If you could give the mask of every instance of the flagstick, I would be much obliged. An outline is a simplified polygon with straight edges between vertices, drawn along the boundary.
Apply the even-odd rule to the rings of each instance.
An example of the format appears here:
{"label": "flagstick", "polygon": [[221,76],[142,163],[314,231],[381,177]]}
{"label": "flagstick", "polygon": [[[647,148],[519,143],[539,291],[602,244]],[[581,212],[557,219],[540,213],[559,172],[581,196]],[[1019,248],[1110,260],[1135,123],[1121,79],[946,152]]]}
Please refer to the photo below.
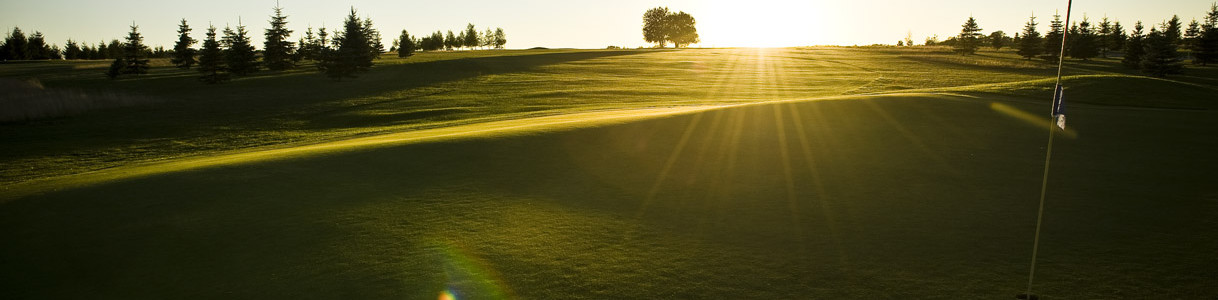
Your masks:
{"label": "flagstick", "polygon": [[[1049,125],[1049,137],[1046,149],[1044,172],[1042,178],[1042,182],[1035,234],[1032,252],[1032,256],[1027,289],[1025,294],[1029,300],[1033,297],[1031,292],[1036,266],[1036,261],[1038,252],[1039,238],[1042,224],[1045,200],[1053,142],[1056,131],[1052,119]],[[1062,40],[1058,66],[1057,81],[1057,85],[1054,90],[1054,98],[1051,102],[1051,108],[1055,104],[1057,97],[1061,97],[1064,95],[1059,94],[1058,89],[1061,85],[1063,64],[1066,45],[1066,37],[1069,31],[1072,0],[1068,0],[1066,20],[1063,26]],[[1056,111],[1050,112],[1056,117]]]}

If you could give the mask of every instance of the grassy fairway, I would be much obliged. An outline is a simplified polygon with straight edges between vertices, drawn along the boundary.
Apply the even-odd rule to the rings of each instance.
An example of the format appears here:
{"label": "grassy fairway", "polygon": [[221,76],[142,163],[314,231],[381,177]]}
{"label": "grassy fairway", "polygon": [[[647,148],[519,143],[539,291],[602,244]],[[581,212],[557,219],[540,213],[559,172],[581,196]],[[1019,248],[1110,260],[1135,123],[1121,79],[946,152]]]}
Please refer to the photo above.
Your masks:
{"label": "grassy fairway", "polygon": [[[160,104],[3,127],[6,194],[0,205],[0,291],[12,298],[435,298],[446,291],[462,298],[889,298],[1004,299],[1024,289],[1044,156],[1047,67],[997,54],[967,59],[919,51],[820,48],[775,50],[721,49],[654,52],[555,51],[478,57],[486,52],[420,57],[418,62],[391,60],[362,80],[333,83],[303,73],[243,79],[213,90],[197,88],[190,78],[119,81],[129,92],[170,96],[146,80],[198,91]],[[1218,193],[1210,173],[1218,168],[1213,68],[1169,81],[1116,74],[1103,62],[1073,65],[1070,81],[1070,128],[1056,142],[1037,283],[1039,294],[1062,299],[1191,299],[1218,294],[1212,278],[1218,278]],[[50,88],[103,83],[70,77],[42,80]],[[288,94],[297,80],[299,90],[323,85],[338,91]],[[53,175],[110,166],[120,167],[65,178]],[[801,99],[820,99],[718,107],[710,105]],[[906,90],[928,92],[827,97]],[[279,82],[266,91],[249,82]],[[178,143],[215,143],[210,147],[173,146]],[[460,113],[418,113],[460,108]],[[112,153],[132,146],[147,151]]]}

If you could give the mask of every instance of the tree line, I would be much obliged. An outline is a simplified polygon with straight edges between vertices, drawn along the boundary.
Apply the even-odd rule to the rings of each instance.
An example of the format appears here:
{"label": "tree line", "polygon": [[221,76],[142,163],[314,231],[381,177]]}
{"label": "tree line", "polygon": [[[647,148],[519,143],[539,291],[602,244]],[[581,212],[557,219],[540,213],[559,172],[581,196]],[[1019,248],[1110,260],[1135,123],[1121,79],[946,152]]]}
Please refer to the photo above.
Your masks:
{"label": "tree line", "polygon": [[[1106,57],[1115,52],[1121,54],[1122,64],[1131,69],[1136,69],[1150,75],[1162,77],[1171,74],[1180,73],[1184,66],[1183,61],[1190,58],[1193,64],[1202,66],[1218,62],[1218,4],[1212,4],[1202,21],[1193,20],[1185,27],[1178,16],[1151,26],[1148,33],[1141,20],[1136,22],[1132,31],[1127,31],[1119,21],[1111,22],[1104,16],[1097,25],[1085,16],[1082,21],[1070,24],[1068,28],[1056,13],[1049,25],[1049,32],[1042,36],[1037,27],[1036,16],[1031,16],[1020,33],[1016,33],[1014,37],[1008,37],[1000,30],[984,36],[975,19],[971,17],[963,24],[961,32],[956,36],[940,43],[936,38],[927,38],[926,45],[950,45],[956,52],[967,55],[975,53],[982,45],[988,45],[996,49],[1009,46],[1017,49],[1017,54],[1027,59],[1039,58],[1055,62],[1063,54],[1073,59],[1087,60],[1098,57]],[[897,44],[913,45],[908,37]],[[1063,53],[1062,34],[1068,34]]]}
{"label": "tree line", "polygon": [[[62,49],[54,45],[48,45],[40,31],[28,38],[18,27],[0,45],[0,60],[81,59],[113,59],[111,66],[105,73],[111,79],[127,74],[143,74],[147,72],[149,58],[170,58],[173,65],[182,69],[195,69],[201,74],[199,79],[207,83],[217,83],[229,80],[233,76],[242,76],[263,70],[279,71],[295,68],[303,61],[313,61],[320,72],[334,79],[355,77],[372,66],[374,60],[386,51],[381,35],[370,18],[360,19],[353,7],[343,23],[343,27],[332,31],[322,27],[315,30],[311,27],[296,41],[291,41],[292,30],[287,29],[288,16],[284,15],[282,7],[276,6],[264,32],[265,40],[260,51],[252,44],[249,31],[240,21],[236,27],[226,26],[222,31],[209,24],[199,49],[193,46],[201,42],[191,36],[192,29],[183,18],[177,27],[178,39],[172,49],[158,47],[151,49],[143,43],[143,38],[136,24],[132,24],[125,41],[114,40],[92,46],[69,40]],[[418,51],[487,48],[502,49],[507,42],[504,30],[500,28],[478,32],[472,23],[458,35],[449,30],[447,37],[438,32],[418,39],[409,35],[404,29],[388,50],[398,52],[398,57],[407,57]]]}
{"label": "tree line", "polygon": [[[113,59],[123,56],[123,43],[116,39],[108,43],[100,42],[94,45],[79,42],[69,39],[63,47],[47,43],[42,33],[37,31],[32,35],[28,36],[18,27],[14,27],[0,44],[0,61],[17,60],[100,59]],[[160,47],[147,50],[147,56],[155,58],[166,58],[170,56],[171,50]]]}

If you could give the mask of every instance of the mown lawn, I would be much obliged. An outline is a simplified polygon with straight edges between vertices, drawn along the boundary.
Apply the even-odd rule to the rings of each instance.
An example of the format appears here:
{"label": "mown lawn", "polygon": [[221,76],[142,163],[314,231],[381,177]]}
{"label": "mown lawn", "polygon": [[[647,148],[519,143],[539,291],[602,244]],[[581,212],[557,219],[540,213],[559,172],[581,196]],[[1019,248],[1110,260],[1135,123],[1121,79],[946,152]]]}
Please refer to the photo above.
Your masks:
{"label": "mown lawn", "polygon": [[[816,48],[759,50],[473,52],[429,54],[408,60],[385,59],[383,66],[359,79],[335,83],[305,72],[243,79],[218,87],[201,86],[188,77],[107,82],[43,80],[48,89],[126,84],[124,90],[158,96],[174,94],[145,82],[158,80],[195,92],[161,103],[3,127],[5,174],[10,182],[0,203],[0,278],[6,298],[436,298],[445,292],[461,298],[1009,298],[1024,290],[1043,164],[1050,68],[996,52],[969,59],[918,50]],[[1203,299],[1218,293],[1212,279],[1218,277],[1218,190],[1212,184],[1218,128],[1208,68],[1165,81],[1106,71],[1107,61],[1077,63],[1068,79],[1069,127],[1055,142],[1036,291],[1050,299]],[[165,145],[210,140],[212,148]],[[106,167],[110,169],[65,178],[54,175]],[[409,115],[459,107],[467,111]],[[259,89],[258,80],[279,84]]]}

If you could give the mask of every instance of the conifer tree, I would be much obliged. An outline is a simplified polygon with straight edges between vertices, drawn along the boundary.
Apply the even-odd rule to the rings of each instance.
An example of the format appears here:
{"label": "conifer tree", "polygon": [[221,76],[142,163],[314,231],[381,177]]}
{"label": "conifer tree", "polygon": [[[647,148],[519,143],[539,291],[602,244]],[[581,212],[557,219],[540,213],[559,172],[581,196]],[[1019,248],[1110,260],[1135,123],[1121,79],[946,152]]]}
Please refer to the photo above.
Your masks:
{"label": "conifer tree", "polygon": [[1184,32],[1182,44],[1184,45],[1184,48],[1190,50],[1193,58],[1193,64],[1199,64],[1200,62],[1196,57],[1200,49],[1200,43],[1201,29],[1200,24],[1197,20],[1193,19]]}
{"label": "conifer tree", "polygon": [[127,63],[123,57],[119,57],[114,60],[105,73],[106,76],[110,79],[117,79],[120,75],[124,73],[124,69],[126,68]]}
{"label": "conifer tree", "polygon": [[356,14],[356,10],[353,7],[344,24],[344,31],[334,39],[339,46],[319,64],[323,69],[326,75],[335,79],[340,79],[346,77],[356,77],[356,73],[365,71],[372,66],[372,55],[373,51],[367,38],[366,31]]}
{"label": "conifer tree", "polygon": [[196,63],[196,50],[191,47],[198,41],[189,36],[189,34],[192,30],[187,24],[186,19],[182,18],[180,22],[178,30],[179,38],[174,47],[174,53],[171,62],[180,69],[188,69]]}
{"label": "conifer tree", "polygon": [[309,27],[305,33],[305,36],[299,40],[299,47],[296,52],[296,56],[295,60],[299,61],[303,59],[315,59],[313,47],[316,42],[316,36],[313,31],[313,27]]}
{"label": "conifer tree", "polygon": [[28,39],[18,27],[14,27],[13,31],[10,34],[5,40],[4,49],[6,59],[17,60],[24,60],[30,58],[27,52],[28,46]]}
{"label": "conifer tree", "polygon": [[295,47],[294,43],[288,40],[293,30],[287,29],[287,16],[283,15],[282,8],[278,5],[273,8],[274,14],[269,21],[270,28],[265,29],[264,34],[265,37],[263,55],[263,64],[269,70],[276,71],[290,69],[294,67],[296,61],[294,53]]}
{"label": "conifer tree", "polygon": [[41,32],[36,31],[28,40],[27,49],[26,48],[28,59],[35,60],[46,60],[52,58],[51,47],[47,44],[43,35]]}
{"label": "conifer tree", "polygon": [[1124,45],[1127,39],[1124,28],[1119,21],[1115,21],[1113,25],[1109,35],[1105,37],[1110,50],[1119,51],[1124,49]]}
{"label": "conifer tree", "polygon": [[1099,48],[1095,37],[1094,30],[1088,20],[1084,17],[1083,21],[1078,24],[1077,31],[1077,35],[1073,36],[1074,44],[1072,45],[1070,53],[1071,57],[1086,60],[1098,56]]}
{"label": "conifer tree", "polygon": [[1166,25],[1162,33],[1153,27],[1150,32],[1146,37],[1144,47],[1146,52],[1141,64],[1143,72],[1158,77],[1165,77],[1166,75],[1179,73],[1182,67],[1181,61],[1177,52],[1177,45],[1173,43],[1169,35],[1168,30],[1170,25]]}
{"label": "conifer tree", "polygon": [[481,39],[480,37],[481,46],[487,49],[493,48],[494,44],[494,31],[488,27],[483,33]]}
{"label": "conifer tree", "polygon": [[977,24],[974,18],[970,17],[962,27],[962,31],[957,37],[957,41],[953,47],[956,52],[966,55],[973,54],[976,52],[980,45],[981,34],[980,33],[981,29]]}
{"label": "conifer tree", "polygon": [[66,43],[63,51],[63,55],[65,59],[81,59],[82,51],[79,45],[73,40],[69,39]]}
{"label": "conifer tree", "polygon": [[221,44],[216,38],[216,28],[213,26],[209,26],[199,54],[197,70],[203,75],[199,79],[206,83],[212,84],[222,82],[228,80],[229,78]]}
{"label": "conifer tree", "polygon": [[1170,20],[1163,24],[1161,24],[1162,28],[1160,32],[1170,43],[1179,45],[1182,41],[1182,33],[1181,22],[1178,15],[1174,15]]}
{"label": "conifer tree", "polygon": [[1144,28],[1141,21],[1137,21],[1132,32],[1125,43],[1124,54],[1122,61],[1124,65],[1130,68],[1140,68],[1145,51],[1143,43],[1144,39],[1143,32]]}
{"label": "conifer tree", "polygon": [[1212,4],[1211,9],[1203,20],[1201,32],[1195,56],[1195,60],[1199,61],[1202,66],[1212,62],[1218,62],[1218,4]]}
{"label": "conifer tree", "polygon": [[1065,28],[1059,14],[1055,14],[1053,20],[1050,24],[1050,31],[1046,34],[1044,46],[1045,55],[1046,60],[1054,61],[1058,60],[1058,56],[1061,55],[1062,40]]}
{"label": "conifer tree", "polygon": [[225,27],[223,42],[225,46],[224,57],[227,68],[230,73],[240,76],[250,74],[258,70],[257,60],[255,50],[250,41],[248,33],[243,25],[239,23],[235,30]]}
{"label": "conifer tree", "polygon": [[146,74],[149,67],[149,61],[146,54],[149,50],[142,42],[143,38],[138,31],[138,27],[134,24],[130,26],[131,30],[124,45],[123,50],[126,66],[123,71],[124,74]]}
{"label": "conifer tree", "polygon": [[398,57],[402,58],[411,56],[416,50],[417,46],[415,45],[414,38],[409,35],[407,31],[403,29],[398,39],[397,51]]}
{"label": "conifer tree", "polygon": [[1039,32],[1035,28],[1039,24],[1035,22],[1035,18],[1033,15],[1026,24],[1023,30],[1021,38],[1018,43],[1019,50],[1016,53],[1029,60],[1043,52],[1042,46],[1043,42]]}
{"label": "conifer tree", "polygon": [[1100,56],[1106,58],[1107,52],[1111,49],[1109,36],[1110,36],[1113,29],[1112,24],[1105,15],[1100,23],[1093,37],[1098,49]]}
{"label": "conifer tree", "polygon": [[370,18],[365,18],[362,25],[363,34],[368,42],[371,56],[374,59],[379,59],[381,54],[385,51],[380,32],[375,29],[373,22]]}

